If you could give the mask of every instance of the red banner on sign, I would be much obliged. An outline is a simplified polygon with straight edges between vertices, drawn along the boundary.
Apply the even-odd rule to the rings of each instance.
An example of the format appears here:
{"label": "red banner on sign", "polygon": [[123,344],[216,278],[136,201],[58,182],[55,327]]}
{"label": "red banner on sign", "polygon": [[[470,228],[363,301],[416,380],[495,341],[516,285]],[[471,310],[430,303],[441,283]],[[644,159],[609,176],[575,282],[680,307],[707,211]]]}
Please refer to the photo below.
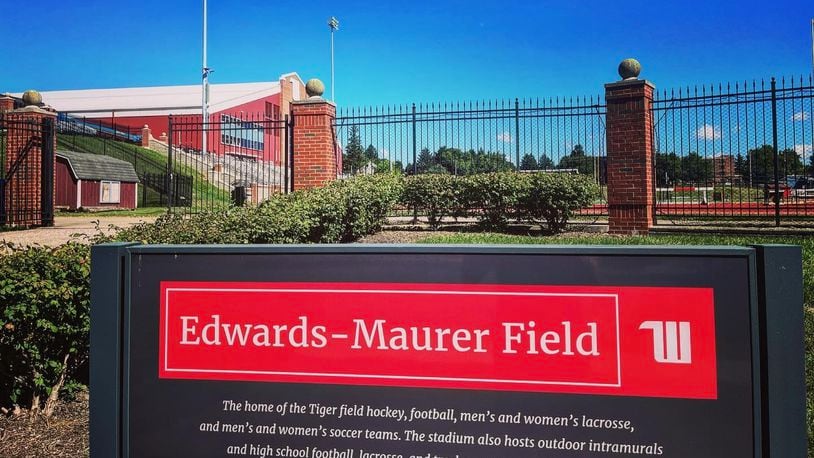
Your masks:
{"label": "red banner on sign", "polygon": [[711,399],[717,398],[715,330],[713,292],[709,288],[363,283],[262,283],[161,282],[159,378],[319,383],[520,391]]}

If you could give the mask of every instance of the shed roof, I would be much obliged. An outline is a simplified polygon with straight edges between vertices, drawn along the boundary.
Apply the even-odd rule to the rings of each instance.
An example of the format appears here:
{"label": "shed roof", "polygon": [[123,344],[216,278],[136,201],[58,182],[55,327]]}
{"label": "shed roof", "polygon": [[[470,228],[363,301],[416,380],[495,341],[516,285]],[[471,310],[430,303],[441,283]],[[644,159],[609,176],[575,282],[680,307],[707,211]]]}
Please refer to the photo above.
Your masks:
{"label": "shed roof", "polygon": [[71,151],[57,151],[56,156],[67,160],[72,173],[75,178],[83,180],[107,180],[125,182],[140,182],[132,164],[122,160],[102,155],[83,153]]}

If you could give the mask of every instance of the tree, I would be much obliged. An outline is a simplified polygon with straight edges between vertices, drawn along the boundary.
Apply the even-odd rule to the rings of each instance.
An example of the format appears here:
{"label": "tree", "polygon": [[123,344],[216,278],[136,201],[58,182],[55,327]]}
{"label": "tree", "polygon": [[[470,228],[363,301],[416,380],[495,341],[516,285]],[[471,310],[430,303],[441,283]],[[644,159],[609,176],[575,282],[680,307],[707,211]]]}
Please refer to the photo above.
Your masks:
{"label": "tree", "polygon": [[656,153],[656,178],[657,186],[661,187],[674,185],[681,168],[681,161],[675,152],[669,153]]}
{"label": "tree", "polygon": [[694,183],[698,184],[705,183],[711,180],[713,171],[712,165],[712,161],[707,160],[699,154],[691,151],[688,155],[681,157],[680,166],[680,173],[678,177],[683,183]]}
{"label": "tree", "polygon": [[[389,160],[381,158],[378,158],[373,161],[374,167],[374,173],[377,174],[386,173],[390,173],[391,169],[391,164]],[[395,166],[393,168],[394,174],[396,171]]]}
{"label": "tree", "polygon": [[570,154],[561,158],[558,168],[563,169],[576,169],[579,174],[588,175],[593,175],[595,166],[594,163],[596,158],[592,156],[587,156],[581,144],[576,144],[573,148]]}
{"label": "tree", "polygon": [[420,152],[416,161],[416,173],[426,173],[432,166],[436,165],[435,157],[433,153],[432,154],[428,148],[423,148]]}
{"label": "tree", "polygon": [[542,154],[537,162],[538,166],[538,169],[541,169],[546,170],[555,168],[555,164],[553,160],[547,155],[546,154]]}
{"label": "tree", "polygon": [[779,153],[779,169],[781,176],[794,175],[800,175],[805,173],[803,164],[799,156],[795,150],[788,148]]}
{"label": "tree", "polygon": [[471,161],[464,152],[459,149],[443,146],[435,153],[437,163],[446,169],[450,173],[456,175],[464,175],[468,174],[471,168]]}
{"label": "tree", "polygon": [[378,157],[378,152],[376,148],[371,144],[365,149],[364,155],[367,161],[374,161],[379,158]]}
{"label": "tree", "polygon": [[472,167],[470,174],[494,172],[511,171],[515,169],[514,165],[506,159],[504,155],[500,153],[492,153],[481,149],[476,152],[470,149],[468,152],[472,159]]}
{"label": "tree", "polygon": [[343,153],[343,173],[353,173],[363,167],[368,162],[365,156],[365,152],[362,146],[358,126],[351,126],[349,132],[348,142]]}
{"label": "tree", "polygon": [[[752,168],[753,180],[758,183],[773,182],[774,178],[774,148],[770,145],[764,145],[760,147],[748,151],[748,156],[752,163]],[[792,149],[786,149],[778,153],[779,176],[781,179],[787,175],[795,175],[804,173],[802,162],[797,152]]]}
{"label": "tree", "polygon": [[535,157],[531,154],[527,153],[523,157],[521,161],[520,168],[522,170],[534,170],[538,169],[538,163]]}
{"label": "tree", "polygon": [[749,165],[747,161],[744,156],[740,153],[738,153],[735,158],[734,165],[735,173],[741,177],[743,181],[748,181],[749,171]]}

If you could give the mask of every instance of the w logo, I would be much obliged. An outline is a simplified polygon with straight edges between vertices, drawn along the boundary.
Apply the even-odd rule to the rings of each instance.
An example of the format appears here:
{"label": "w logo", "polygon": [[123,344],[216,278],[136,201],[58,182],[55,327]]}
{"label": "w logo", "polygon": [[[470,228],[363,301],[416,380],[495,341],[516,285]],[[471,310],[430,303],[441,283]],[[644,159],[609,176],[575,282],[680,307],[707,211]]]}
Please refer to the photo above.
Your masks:
{"label": "w logo", "polygon": [[640,325],[639,330],[648,329],[652,331],[653,337],[653,347],[655,360],[660,363],[691,364],[691,347],[690,322],[663,321],[645,321]]}

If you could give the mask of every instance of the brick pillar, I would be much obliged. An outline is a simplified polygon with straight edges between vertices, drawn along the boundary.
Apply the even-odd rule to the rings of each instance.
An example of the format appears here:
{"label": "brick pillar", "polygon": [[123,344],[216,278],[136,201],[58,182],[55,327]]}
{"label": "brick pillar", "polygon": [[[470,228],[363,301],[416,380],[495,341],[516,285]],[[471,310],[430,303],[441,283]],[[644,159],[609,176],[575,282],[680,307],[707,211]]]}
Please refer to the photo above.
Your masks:
{"label": "brick pillar", "polygon": [[606,120],[609,234],[646,235],[654,223],[654,200],[653,177],[654,155],[651,132],[652,122],[651,104],[653,99],[654,85],[646,80],[630,79],[605,85],[607,109]]}
{"label": "brick pillar", "polygon": [[142,129],[141,142],[141,146],[145,148],[149,148],[150,146],[151,130],[148,125],[145,124],[143,128]]}
{"label": "brick pillar", "polygon": [[14,99],[10,96],[6,95],[0,95],[0,113],[11,111],[14,109],[14,105],[15,103]]}
{"label": "brick pillar", "polygon": [[313,97],[306,100],[291,102],[291,111],[293,118],[293,185],[295,190],[307,189],[322,186],[337,179],[337,168],[334,139],[333,124],[336,114],[336,108],[334,104],[319,97]]}
{"label": "brick pillar", "polygon": [[[53,225],[53,187],[55,176],[55,153],[50,158],[52,164],[43,164],[43,155],[44,141],[51,141],[50,152],[56,153],[56,136],[53,130],[56,114],[32,105],[5,114],[5,126],[7,130],[5,167],[4,174],[5,180],[5,224],[13,226]],[[51,195],[51,207],[47,215],[43,215],[43,194],[43,185],[42,170],[48,170],[53,174],[49,189],[45,191]],[[43,125],[45,120],[51,118],[51,132],[47,135]]]}

